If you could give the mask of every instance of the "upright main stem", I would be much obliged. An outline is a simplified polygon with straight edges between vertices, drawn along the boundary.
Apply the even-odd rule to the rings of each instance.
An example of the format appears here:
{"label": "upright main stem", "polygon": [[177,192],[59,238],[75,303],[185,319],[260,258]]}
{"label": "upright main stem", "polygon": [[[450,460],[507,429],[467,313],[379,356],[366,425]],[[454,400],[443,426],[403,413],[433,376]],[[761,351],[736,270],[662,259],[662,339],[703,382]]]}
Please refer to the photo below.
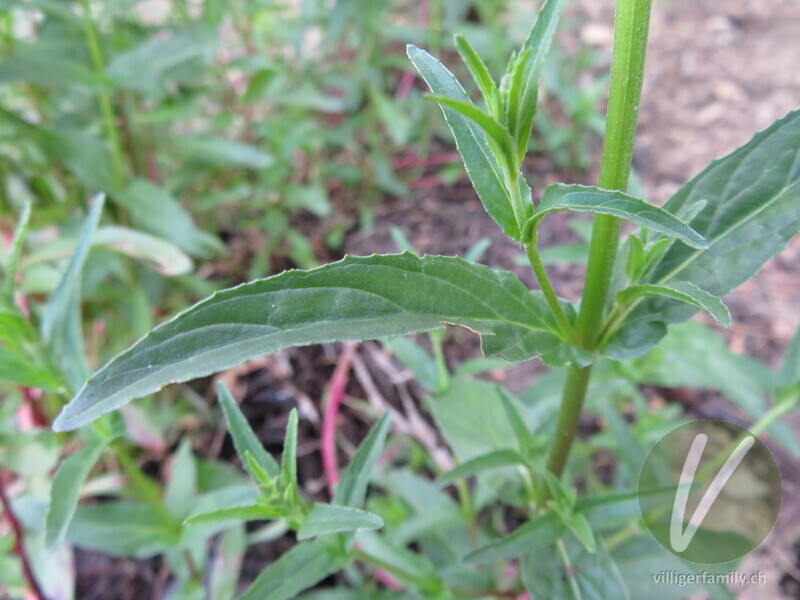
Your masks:
{"label": "upright main stem", "polygon": [[[642,85],[650,15],[651,0],[618,0],[616,9],[614,45],[605,136],[598,186],[605,189],[625,191],[628,184]],[[587,350],[594,351],[605,320],[605,309],[612,280],[619,242],[620,224],[618,217],[599,215],[595,217],[582,302],[575,325],[575,338],[578,345]],[[557,477],[562,474],[574,439],[591,375],[592,365],[584,367],[570,367],[567,372],[558,424],[548,461],[548,467]]]}

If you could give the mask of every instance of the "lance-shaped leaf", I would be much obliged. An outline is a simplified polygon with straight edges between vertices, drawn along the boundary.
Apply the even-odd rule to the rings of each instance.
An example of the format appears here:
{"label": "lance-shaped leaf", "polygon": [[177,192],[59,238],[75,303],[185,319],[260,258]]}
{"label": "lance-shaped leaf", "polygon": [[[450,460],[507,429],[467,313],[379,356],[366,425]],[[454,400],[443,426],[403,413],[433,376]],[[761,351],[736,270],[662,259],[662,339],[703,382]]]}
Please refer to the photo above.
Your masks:
{"label": "lance-shaped leaf", "polygon": [[558,515],[554,511],[549,511],[534,518],[518,528],[510,534],[486,545],[466,555],[461,561],[468,563],[479,564],[515,557],[532,551],[537,548],[551,544],[564,534],[566,530]]}
{"label": "lance-shaped leaf", "polygon": [[91,247],[91,240],[99,222],[105,199],[103,195],[97,195],[84,224],[77,246],[68,266],[57,288],[51,295],[43,312],[41,325],[42,337],[54,362],[60,366],[73,390],[78,388],[86,373],[83,338],[80,322],[80,308],[81,276],[85,262]]}
{"label": "lance-shaped leaf", "polygon": [[[160,326],[98,371],[63,410],[54,424],[56,431],[75,428],[138,397],[153,393],[166,384],[201,377],[237,365],[249,359],[288,347],[327,342],[372,339],[437,329],[444,323],[459,324],[481,334],[484,353],[509,360],[525,360],[539,355],[550,364],[587,364],[592,357],[562,341],[548,306],[541,293],[529,291],[512,273],[500,272],[458,258],[403,254],[350,258],[309,271],[291,271],[219,292]],[[563,303],[566,313],[574,317],[573,306]]]}
{"label": "lance-shaped leaf", "polygon": [[390,424],[390,415],[387,411],[372,428],[367,436],[362,442],[347,467],[343,472],[334,495],[333,504],[349,507],[361,507],[365,500],[366,493],[372,470],[378,459],[383,448]]}
{"label": "lance-shaped leaf", "polygon": [[621,600],[629,600],[631,596],[627,588],[625,580],[605,546],[600,544],[594,553],[568,537],[564,539],[561,551],[554,545],[539,548],[524,556],[520,563],[520,574],[526,589],[542,598],[558,598],[562,600],[604,600],[610,598]]}
{"label": "lance-shaped leaf", "polygon": [[527,463],[523,456],[514,450],[508,449],[500,449],[479,456],[469,460],[455,467],[438,478],[436,483],[441,486],[449,484],[489,470],[514,466],[520,466],[528,468]]}
{"label": "lance-shaped leaf", "polygon": [[[451,108],[442,105],[442,111],[455,139],[457,148],[461,156],[470,179],[487,212],[506,234],[517,240],[520,240],[520,229],[511,204],[511,199],[505,184],[505,175],[484,133],[478,125]],[[410,45],[407,50],[409,58],[428,85],[434,95],[469,104],[471,101],[453,74],[436,59],[426,52]],[[532,205],[526,205],[532,212]]]}
{"label": "lance-shaped leaf", "polygon": [[46,520],[46,546],[52,550],[63,540],[78,504],[80,488],[107,444],[108,440],[98,440],[88,444],[64,460],[53,479],[50,502]]}
{"label": "lance-shaped leaf", "polygon": [[[706,202],[690,222],[691,226],[705,238],[709,248],[703,252],[678,244],[673,244],[658,263],[649,271],[645,283],[666,284],[678,281],[690,282],[720,298],[754,275],[767,260],[778,253],[800,229],[800,111],[794,111],[754,136],[749,142],[722,159],[715,161],[677,192],[663,207],[672,214],[679,214],[699,202]],[[697,311],[695,307],[668,298],[650,298],[640,303],[605,349],[606,354],[619,358],[639,355],[655,344],[665,333],[667,324],[684,321]]]}
{"label": "lance-shaped leaf", "polygon": [[690,304],[708,312],[722,327],[730,327],[731,321],[729,310],[720,298],[711,294],[689,282],[670,282],[672,283],[659,285],[653,284],[641,284],[631,286],[619,292],[616,299],[621,303],[626,304],[636,299],[651,296],[664,296]]}
{"label": "lance-shaped leaf", "polygon": [[362,510],[350,507],[316,503],[309,514],[306,521],[296,535],[300,541],[314,537],[318,537],[335,533],[356,531],[362,529],[373,530],[383,527],[383,520],[378,516]]}
{"label": "lance-shaped leaf", "polygon": [[[280,469],[271,455],[266,451],[254,432],[224,383],[220,381],[218,385],[218,396],[236,451],[240,458],[244,467],[249,471],[252,476],[258,480],[260,472],[257,467],[261,468],[270,479],[278,476]],[[257,468],[252,468],[246,457],[248,453]]]}
{"label": "lance-shaped leaf", "polygon": [[497,119],[500,115],[500,95],[499,90],[488,69],[478,53],[474,49],[465,37],[460,35],[455,35],[455,45],[462,59],[469,70],[480,90],[487,104],[490,113]]}
{"label": "lance-shaped leaf", "polygon": [[238,600],[287,600],[295,597],[302,591],[313,586],[318,582],[346,566],[349,561],[348,557],[331,538],[321,538],[296,545],[265,569],[247,591]]}
{"label": "lance-shaped leaf", "polygon": [[429,97],[441,105],[457,112],[479,126],[484,133],[493,141],[509,168],[515,164],[512,139],[505,127],[470,102],[465,102],[446,97],[433,95]]}
{"label": "lance-shaped leaf", "polygon": [[525,233],[529,234],[548,213],[555,211],[564,210],[597,214],[612,215],[638,224],[649,229],[680,240],[689,246],[700,249],[708,247],[702,236],[685,223],[666,210],[619,191],[612,191],[590,186],[554,184],[547,187],[536,212],[525,224]]}
{"label": "lance-shaped leaf", "polygon": [[536,21],[523,47],[523,51],[531,50],[526,58],[523,79],[524,83],[518,103],[519,109],[516,134],[520,144],[520,149],[526,147],[537,106],[538,82],[540,72],[551,45],[558,23],[564,0],[547,0],[541,8]]}
{"label": "lance-shaped leaf", "polygon": [[252,520],[265,520],[277,517],[277,511],[268,507],[261,505],[256,504],[252,505],[238,506],[224,508],[209,512],[205,512],[190,516],[183,523],[188,526],[201,524],[218,523],[233,520],[249,521]]}

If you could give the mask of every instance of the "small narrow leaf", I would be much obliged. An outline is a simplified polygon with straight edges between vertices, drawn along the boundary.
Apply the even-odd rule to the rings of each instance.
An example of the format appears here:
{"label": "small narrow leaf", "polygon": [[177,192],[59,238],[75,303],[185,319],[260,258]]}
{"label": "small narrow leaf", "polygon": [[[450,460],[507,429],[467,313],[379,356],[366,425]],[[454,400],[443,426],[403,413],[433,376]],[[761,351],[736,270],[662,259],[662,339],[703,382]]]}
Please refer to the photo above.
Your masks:
{"label": "small narrow leaf", "polygon": [[80,319],[80,310],[81,274],[91,246],[91,241],[100,219],[105,199],[104,195],[99,195],[95,198],[84,224],[79,240],[69,264],[58,286],[49,298],[42,315],[41,332],[49,353],[55,363],[60,366],[73,390],[79,388],[86,376],[85,355]]}
{"label": "small narrow leaf", "polygon": [[556,512],[549,511],[542,515],[534,518],[506,536],[488,544],[466,555],[462,560],[467,563],[474,564],[480,564],[510,558],[531,552],[536,549],[553,543],[566,531]]}
{"label": "small narrow leaf", "polygon": [[373,427],[367,436],[362,442],[349,464],[342,474],[334,495],[333,504],[357,508],[363,505],[372,470],[380,455],[390,426],[390,415],[387,411]]}
{"label": "small narrow leaf", "polygon": [[[128,350],[116,357],[91,378],[55,420],[55,430],[73,429],[135,398],[153,393],[166,384],[192,379],[241,364],[246,360],[284,348],[325,342],[363,340],[440,329],[443,323],[460,324],[482,335],[482,346],[485,354],[516,361],[540,356],[549,364],[589,364],[592,355],[563,341],[543,294],[529,291],[512,273],[500,272],[458,258],[404,255],[353,257],[309,271],[292,271],[216,293],[157,328]],[[250,431],[243,417],[235,419],[239,431]],[[574,308],[565,301],[561,307],[574,319]],[[256,458],[265,455],[252,444],[249,448]]]}
{"label": "small narrow leaf", "polygon": [[[228,390],[224,383],[220,381],[217,386],[219,399],[236,451],[246,468],[245,452],[249,452],[258,464],[273,478],[279,475],[280,469],[270,454],[266,452],[239,408],[235,400]],[[251,471],[251,475],[257,478],[257,474]]]}
{"label": "small narrow leaf", "polygon": [[[505,116],[508,128],[512,135],[519,141],[523,137],[526,144],[530,134],[530,128],[524,135],[519,129],[521,114],[523,107],[522,102],[523,88],[525,84],[524,79],[526,67],[531,54],[531,49],[524,49],[516,58],[515,62],[511,71],[508,76],[509,78],[508,90],[505,99],[506,99]],[[518,149],[523,149],[519,145]]]}
{"label": "small narrow leaf", "polygon": [[345,567],[349,561],[347,555],[342,552],[330,538],[321,538],[301,543],[295,546],[266,568],[251,586],[238,600],[288,600],[297,596],[300,592],[313,586],[318,582]]}
{"label": "small narrow leaf", "polygon": [[292,500],[299,499],[297,483],[297,442],[298,416],[296,408],[293,408],[290,413],[286,429],[281,468],[281,476],[288,493],[292,496]]}
{"label": "small narrow leaf", "polygon": [[637,235],[631,235],[628,239],[628,256],[625,271],[627,277],[629,281],[637,281],[642,273],[645,265],[646,251],[642,241]]}
{"label": "small narrow leaf", "polygon": [[456,48],[479,88],[487,104],[489,111],[495,118],[499,117],[500,99],[499,91],[484,62],[465,37],[461,35],[455,35],[455,42]]}
{"label": "small narrow leaf", "polygon": [[308,515],[307,519],[297,534],[297,539],[301,541],[314,537],[318,537],[335,533],[356,531],[362,529],[374,530],[383,527],[383,520],[378,516],[368,512],[350,507],[317,503]]}
{"label": "small narrow leaf", "polygon": [[524,230],[528,232],[538,225],[542,218],[553,211],[566,210],[577,212],[611,215],[628,220],[650,229],[678,239],[690,247],[702,249],[708,247],[702,236],[685,223],[665,210],[622,192],[606,190],[596,187],[576,185],[552,184],[546,189],[536,213],[526,223]]}
{"label": "small narrow leaf", "polygon": [[529,453],[532,447],[532,436],[528,426],[518,406],[518,401],[507,392],[503,386],[498,385],[496,388],[507,417],[515,436],[519,448],[523,456],[530,457]]}
{"label": "small narrow leaf", "polygon": [[531,50],[526,62],[524,77],[525,82],[520,102],[521,112],[518,123],[518,139],[521,149],[526,146],[537,107],[538,93],[538,79],[545,59],[549,51],[559,20],[564,0],[547,0],[541,7],[535,23],[524,45],[524,50]]}
{"label": "small narrow leaf", "polygon": [[257,520],[266,520],[274,518],[276,515],[266,507],[261,505],[250,505],[246,506],[242,506],[223,508],[218,510],[192,515],[184,521],[185,525],[190,526],[202,524],[211,524],[234,520],[248,521]]}
{"label": "small narrow leaf", "polygon": [[620,303],[625,305],[639,298],[650,296],[663,296],[691,304],[709,313],[723,327],[731,327],[731,318],[728,309],[721,299],[703,290],[689,282],[671,282],[667,284],[640,284],[631,286],[619,292],[617,298]]}
{"label": "small narrow leaf", "polygon": [[46,545],[52,552],[63,540],[78,504],[80,488],[84,483],[90,471],[107,445],[107,440],[90,442],[63,461],[55,475],[52,484],[50,501],[46,521]]}
{"label": "small narrow leaf", "polygon": [[186,515],[197,493],[197,466],[189,438],[185,438],[180,444],[171,464],[171,475],[164,493],[164,504],[173,515],[180,518]]}
{"label": "small narrow leaf", "polygon": [[[494,155],[485,135],[477,125],[452,109],[442,106],[443,113],[456,141],[456,145],[472,183],[487,212],[506,234],[516,240],[520,240],[520,230],[511,205],[511,199],[505,185],[505,178],[502,169]],[[469,102],[469,98],[454,76],[439,61],[423,50],[409,45],[407,51],[409,58],[435,95],[449,98],[461,102]]]}
{"label": "small narrow leaf", "polygon": [[4,278],[3,286],[5,294],[8,298],[12,298],[17,274],[19,260],[24,242],[27,235],[31,210],[31,201],[24,204],[16,225],[14,231],[10,251],[3,264]]}
{"label": "small narrow leaf", "polygon": [[515,165],[514,155],[511,151],[513,142],[506,128],[493,118],[482,111],[471,103],[452,99],[447,97],[432,95],[430,99],[442,105],[452,109],[473,122],[494,142],[506,165],[511,170]]}
{"label": "small narrow leaf", "polygon": [[594,534],[585,516],[579,513],[573,513],[565,521],[566,526],[579,540],[584,546],[588,552],[593,554],[596,550],[597,544]]}
{"label": "small narrow leaf", "polygon": [[437,485],[442,486],[447,485],[454,482],[489,470],[506,467],[517,466],[521,466],[528,468],[527,462],[521,454],[514,450],[508,449],[500,449],[474,458],[464,462],[449,471],[445,473],[436,480]]}

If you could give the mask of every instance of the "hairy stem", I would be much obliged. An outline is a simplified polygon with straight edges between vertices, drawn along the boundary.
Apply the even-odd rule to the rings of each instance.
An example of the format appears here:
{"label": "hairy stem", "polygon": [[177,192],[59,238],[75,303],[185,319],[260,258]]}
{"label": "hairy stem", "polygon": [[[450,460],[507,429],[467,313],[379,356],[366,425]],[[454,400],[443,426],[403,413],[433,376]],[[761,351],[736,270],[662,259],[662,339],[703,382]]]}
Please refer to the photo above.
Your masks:
{"label": "hairy stem", "polygon": [[537,250],[537,242],[535,238],[524,245],[532,269],[551,310],[562,333],[570,342],[573,338],[572,326],[563,310]]}
{"label": "hairy stem", "polygon": [[[570,341],[572,337],[572,327],[564,312],[544,266],[539,256],[537,248],[538,241],[535,229],[530,240],[525,240],[524,245],[533,272],[555,319],[562,333]],[[506,184],[511,197],[511,203],[520,231],[525,225],[525,209],[519,183],[519,167],[515,166],[506,173]],[[516,177],[510,175],[511,171],[516,173]]]}
{"label": "hairy stem", "polygon": [[[650,12],[651,0],[617,0],[614,45],[605,137],[599,180],[600,188],[625,191],[628,184],[643,76]],[[616,217],[599,215],[595,218],[582,302],[575,326],[576,343],[587,350],[596,350],[598,336],[604,325],[607,300],[611,284],[619,241],[620,223]],[[548,460],[548,467],[557,477],[562,475],[573,442],[591,374],[591,366],[579,368],[574,366],[568,369],[556,433]]]}

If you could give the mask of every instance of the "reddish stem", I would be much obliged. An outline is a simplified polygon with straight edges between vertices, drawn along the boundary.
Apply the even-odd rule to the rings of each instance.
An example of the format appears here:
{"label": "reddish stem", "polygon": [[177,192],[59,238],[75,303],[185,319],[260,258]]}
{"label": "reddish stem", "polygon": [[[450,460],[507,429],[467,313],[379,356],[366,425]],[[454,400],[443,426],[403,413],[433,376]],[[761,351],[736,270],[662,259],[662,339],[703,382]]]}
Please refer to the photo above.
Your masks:
{"label": "reddish stem", "polygon": [[334,489],[339,480],[339,474],[336,457],[336,447],[335,443],[336,423],[341,402],[348,379],[353,356],[356,347],[356,343],[346,343],[330,382],[327,395],[327,399],[322,423],[321,440],[321,452],[324,474],[330,497],[334,497]]}
{"label": "reddish stem", "polygon": [[2,504],[3,511],[11,527],[15,539],[13,550],[20,560],[22,565],[23,575],[28,585],[30,592],[36,600],[45,600],[45,597],[35,577],[25,549],[23,529],[16,516],[12,510],[10,502],[5,489],[2,473],[0,473],[0,504]]}

